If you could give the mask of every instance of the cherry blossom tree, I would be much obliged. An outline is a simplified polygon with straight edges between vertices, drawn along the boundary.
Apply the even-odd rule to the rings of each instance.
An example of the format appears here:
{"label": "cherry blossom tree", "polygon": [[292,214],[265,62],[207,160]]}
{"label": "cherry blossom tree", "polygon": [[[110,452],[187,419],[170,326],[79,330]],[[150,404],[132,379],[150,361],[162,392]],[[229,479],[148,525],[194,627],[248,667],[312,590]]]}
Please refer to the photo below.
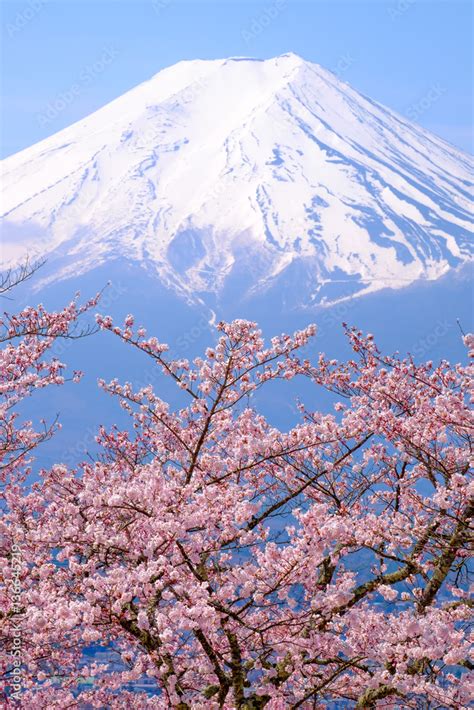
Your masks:
{"label": "cherry blossom tree", "polygon": [[[0,591],[0,641],[2,652],[2,682],[9,687],[8,697],[13,701],[21,685],[22,639],[26,633],[23,601],[21,591],[23,582],[33,564],[29,555],[34,554],[33,548],[22,547],[22,535],[17,536],[17,529],[10,525],[12,516],[19,520],[28,510],[28,480],[35,451],[40,444],[51,438],[60,425],[56,419],[42,419],[36,428],[31,420],[26,419],[20,415],[21,408],[35,391],[53,385],[62,385],[65,380],[64,364],[49,353],[56,339],[78,339],[90,334],[94,328],[78,329],[78,318],[98,303],[98,297],[83,305],[78,305],[77,298],[60,311],[48,312],[42,304],[35,308],[29,307],[16,314],[3,313],[0,317],[0,458],[0,577],[2,581]],[[32,277],[42,264],[26,262],[21,268],[9,271],[0,277],[0,297],[8,298],[15,287]],[[71,377],[75,382],[81,378],[81,372],[74,372]],[[5,691],[0,696],[6,701]]]}
{"label": "cherry blossom tree", "polygon": [[[30,489],[10,496],[2,532],[5,546],[17,540],[24,557],[20,608],[26,620],[23,708],[271,708],[468,708],[473,693],[468,556],[472,540],[473,482],[469,475],[472,458],[472,365],[416,363],[410,358],[383,356],[370,336],[346,327],[354,356],[342,364],[323,356],[308,360],[314,327],[266,342],[254,322],[220,323],[218,343],[192,362],[168,356],[168,347],[136,326],[131,315],[120,328],[108,317],[98,317],[98,324],[144,354],[180,387],[181,406],[171,407],[149,386],[138,390],[116,381],[99,383],[131,416],[130,430],[99,429],[100,456],[71,470],[58,463]],[[255,394],[278,380],[303,379],[308,404],[298,403],[299,418],[287,432],[277,428],[254,407]],[[334,411],[313,411],[321,387],[332,392]],[[8,578],[2,603],[7,642],[16,614],[8,615]],[[474,337],[466,336],[465,344],[474,356]]]}

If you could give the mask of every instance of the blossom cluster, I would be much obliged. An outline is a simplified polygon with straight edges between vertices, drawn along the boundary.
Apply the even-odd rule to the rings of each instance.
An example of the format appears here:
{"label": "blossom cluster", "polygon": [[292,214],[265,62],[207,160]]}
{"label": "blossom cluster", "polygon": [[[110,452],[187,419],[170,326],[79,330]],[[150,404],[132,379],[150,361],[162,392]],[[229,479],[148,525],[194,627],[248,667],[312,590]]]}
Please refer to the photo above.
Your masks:
{"label": "blossom cluster", "polygon": [[[22,602],[28,628],[24,708],[100,707],[129,708],[324,708],[337,701],[353,708],[400,707],[468,708],[473,694],[468,558],[473,516],[472,443],[472,365],[421,363],[381,354],[372,336],[346,328],[354,356],[343,363],[320,356],[310,361],[299,354],[309,351],[315,327],[265,342],[255,323],[240,320],[219,324],[218,342],[193,362],[170,357],[168,347],[136,326],[131,315],[118,327],[109,316],[97,316],[98,325],[154,360],[164,374],[173,378],[187,399],[182,408],[173,408],[149,386],[136,390],[128,383],[100,382],[104,390],[118,399],[133,420],[130,430],[100,428],[97,438],[103,453],[72,470],[58,462],[30,489],[21,486],[27,451],[39,443],[37,433],[8,413],[10,446],[5,515],[0,531],[5,561],[14,540],[21,540],[23,565]],[[338,395],[334,411],[322,413],[300,404],[300,417],[287,432],[279,429],[253,407],[250,395],[275,380],[305,378],[307,392],[323,387]],[[19,398],[32,387],[61,382],[62,363],[40,364],[37,339],[23,347],[8,345],[2,355],[6,374],[0,382],[9,397]],[[4,643],[9,646],[9,572],[4,564],[1,604]],[[88,652],[91,645],[109,654],[103,663]],[[146,691],[129,692],[137,684],[146,684]]]}

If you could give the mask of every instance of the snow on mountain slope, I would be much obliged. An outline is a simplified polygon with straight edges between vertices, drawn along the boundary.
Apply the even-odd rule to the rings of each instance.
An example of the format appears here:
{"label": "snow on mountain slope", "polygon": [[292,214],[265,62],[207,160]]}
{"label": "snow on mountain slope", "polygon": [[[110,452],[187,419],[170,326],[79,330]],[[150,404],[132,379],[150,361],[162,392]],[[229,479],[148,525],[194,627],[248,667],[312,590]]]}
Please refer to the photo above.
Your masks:
{"label": "snow on mountain slope", "polygon": [[16,263],[27,251],[45,254],[54,268],[54,280],[83,273],[117,257],[142,263],[156,272],[162,282],[186,298],[219,297],[236,276],[244,274],[240,295],[261,292],[281,281],[285,288],[297,288],[300,305],[335,301],[346,295],[400,287],[419,279],[434,279],[470,257],[472,158],[357,92],[331,73],[290,53],[267,61],[242,58],[181,62],[163,71],[91,115],[43,141],[3,161],[3,263]]}

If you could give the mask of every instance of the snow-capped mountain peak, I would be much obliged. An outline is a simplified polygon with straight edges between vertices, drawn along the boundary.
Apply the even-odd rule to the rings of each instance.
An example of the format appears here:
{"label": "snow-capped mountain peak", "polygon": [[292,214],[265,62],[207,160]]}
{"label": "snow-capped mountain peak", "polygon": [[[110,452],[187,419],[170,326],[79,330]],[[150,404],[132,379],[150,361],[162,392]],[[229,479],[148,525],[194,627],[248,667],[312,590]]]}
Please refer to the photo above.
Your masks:
{"label": "snow-capped mountain peak", "polygon": [[227,59],[184,61],[164,70],[91,115],[43,141],[3,161],[3,259],[6,264],[20,260],[26,251],[45,254],[54,266],[54,279],[80,274],[119,256],[142,263],[156,272],[159,279],[185,297],[220,297],[237,276],[244,296],[265,289],[282,279],[287,288],[297,287],[301,304],[336,300],[349,294],[402,286],[421,278],[434,279],[470,257],[470,194],[473,159],[433,135],[365,97],[321,67],[290,53],[266,61],[236,56]]}

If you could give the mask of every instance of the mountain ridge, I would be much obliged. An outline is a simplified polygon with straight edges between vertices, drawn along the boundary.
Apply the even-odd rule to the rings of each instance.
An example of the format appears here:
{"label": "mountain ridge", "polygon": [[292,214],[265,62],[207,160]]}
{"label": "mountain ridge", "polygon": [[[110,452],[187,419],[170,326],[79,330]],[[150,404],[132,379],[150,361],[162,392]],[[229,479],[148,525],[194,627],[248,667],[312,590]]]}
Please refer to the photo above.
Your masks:
{"label": "mountain ridge", "polygon": [[220,297],[230,281],[240,278],[242,298],[266,290],[295,270],[300,305],[330,302],[388,287],[397,288],[420,279],[434,279],[471,259],[469,191],[473,162],[472,158],[361,94],[327,70],[291,53],[270,60],[236,57],[219,60],[194,60],[169,67],[75,124],[4,161],[4,263],[16,263],[27,250],[46,255],[54,265],[57,279],[83,273],[113,258],[127,258],[155,271],[161,282],[188,300]]}

